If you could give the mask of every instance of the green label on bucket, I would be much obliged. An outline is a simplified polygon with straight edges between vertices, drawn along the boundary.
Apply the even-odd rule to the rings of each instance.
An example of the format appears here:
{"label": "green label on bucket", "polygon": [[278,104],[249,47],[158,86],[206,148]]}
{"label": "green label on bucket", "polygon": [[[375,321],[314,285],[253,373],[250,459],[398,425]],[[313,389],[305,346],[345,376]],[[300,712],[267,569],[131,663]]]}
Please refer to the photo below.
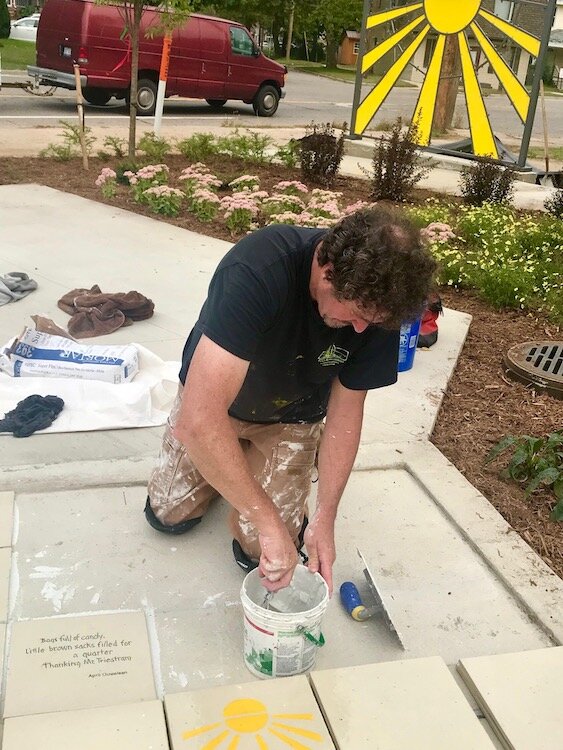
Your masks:
{"label": "green label on bucket", "polygon": [[272,676],[273,670],[273,653],[271,649],[267,649],[258,652],[252,648],[249,653],[245,654],[248,664],[258,671],[268,676]]}

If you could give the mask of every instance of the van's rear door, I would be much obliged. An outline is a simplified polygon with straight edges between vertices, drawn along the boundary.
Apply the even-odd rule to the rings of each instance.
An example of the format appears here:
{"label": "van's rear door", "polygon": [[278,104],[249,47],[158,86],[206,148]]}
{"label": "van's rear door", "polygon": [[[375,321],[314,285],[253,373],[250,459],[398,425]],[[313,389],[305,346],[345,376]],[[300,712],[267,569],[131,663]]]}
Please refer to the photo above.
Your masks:
{"label": "van's rear door", "polygon": [[73,73],[73,59],[78,56],[79,48],[83,44],[82,31],[87,25],[87,17],[91,8],[91,4],[80,0],[56,0],[46,3],[41,15],[37,33],[36,52],[37,66],[69,73]]}
{"label": "van's rear door", "polygon": [[249,101],[253,99],[263,81],[264,73],[260,65],[260,57],[256,56],[254,43],[246,28],[232,25],[229,29],[229,51],[228,61],[229,65],[225,98]]}
{"label": "van's rear door", "polygon": [[200,80],[200,97],[209,100],[224,100],[228,98],[225,94],[228,60],[228,47],[227,24],[210,19],[200,18],[201,69]]}

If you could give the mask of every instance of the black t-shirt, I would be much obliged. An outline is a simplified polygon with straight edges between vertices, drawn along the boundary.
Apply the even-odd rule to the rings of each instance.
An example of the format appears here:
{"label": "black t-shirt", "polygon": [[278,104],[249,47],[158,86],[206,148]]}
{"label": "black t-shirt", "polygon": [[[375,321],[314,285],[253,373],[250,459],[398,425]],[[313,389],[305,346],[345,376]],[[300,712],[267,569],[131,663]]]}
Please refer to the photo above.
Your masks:
{"label": "black t-shirt", "polygon": [[324,324],[309,290],[311,268],[315,249],[326,230],[282,225],[271,225],[242,239],[223,258],[213,276],[199,318],[184,347],[180,379],[184,383],[191,358],[202,334],[229,352],[250,363],[244,383],[229,410],[230,415],[249,422],[274,423],[317,422],[325,416],[332,381],[336,375],[347,389],[365,390],[393,384],[397,378],[398,332],[371,326],[359,335],[352,327],[330,328]]}

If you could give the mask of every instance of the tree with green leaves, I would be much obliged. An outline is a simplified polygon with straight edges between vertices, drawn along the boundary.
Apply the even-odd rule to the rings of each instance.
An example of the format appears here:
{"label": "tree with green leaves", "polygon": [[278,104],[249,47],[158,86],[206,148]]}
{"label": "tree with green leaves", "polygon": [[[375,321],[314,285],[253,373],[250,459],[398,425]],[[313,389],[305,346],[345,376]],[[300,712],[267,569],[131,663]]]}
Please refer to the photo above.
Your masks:
{"label": "tree with green leaves", "polygon": [[11,26],[11,22],[6,0],[0,0],[0,39],[6,39],[10,36]]}
{"label": "tree with green leaves", "polygon": [[363,12],[363,0],[318,0],[312,13],[312,17],[318,21],[324,32],[326,43],[326,68],[334,68],[337,64],[338,48],[343,32],[350,30],[360,31]]}
{"label": "tree with green leaves", "polygon": [[[129,113],[130,117],[128,152],[129,158],[134,158],[135,154],[136,138],[137,92],[139,61],[139,51],[141,20],[148,3],[143,0],[101,0],[96,0],[101,4],[108,4],[117,5],[123,20],[124,26],[122,38],[129,40],[131,52],[131,77]],[[159,20],[156,24],[150,26],[146,34],[151,37],[159,36],[171,32],[175,28],[186,22],[194,5],[194,0],[158,0],[151,4],[160,11]]]}

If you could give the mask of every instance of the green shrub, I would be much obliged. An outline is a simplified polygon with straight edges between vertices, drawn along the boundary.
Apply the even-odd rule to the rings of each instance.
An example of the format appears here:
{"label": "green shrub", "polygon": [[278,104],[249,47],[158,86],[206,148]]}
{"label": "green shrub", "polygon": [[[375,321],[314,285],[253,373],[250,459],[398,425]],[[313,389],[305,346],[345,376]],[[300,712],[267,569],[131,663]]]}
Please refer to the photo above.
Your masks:
{"label": "green shrub", "polygon": [[171,150],[171,144],[165,139],[157,136],[152,132],[148,132],[142,136],[137,145],[137,149],[145,154],[148,160],[162,162]]}
{"label": "green shrub", "polygon": [[[76,156],[81,154],[80,125],[63,121],[59,121],[63,129],[62,136],[63,144],[50,144],[39,153],[41,157],[53,158],[59,161],[67,161]],[[91,128],[84,127],[84,141],[87,154],[91,154],[92,148],[95,141],[95,137],[91,135]]]}
{"label": "green shrub", "polygon": [[288,143],[279,147],[275,153],[274,160],[279,162],[289,168],[295,168],[299,162],[300,145],[295,139],[291,139]]}
{"label": "green shrub", "polygon": [[242,134],[236,128],[234,134],[229,136],[224,136],[218,137],[216,143],[218,152],[228,156],[241,159],[252,163],[265,164],[272,161],[272,157],[267,154],[267,150],[273,142],[269,136],[254,133]]}
{"label": "green shrub", "polygon": [[408,198],[414,187],[430,170],[431,166],[428,160],[421,162],[419,140],[419,129],[416,122],[411,123],[405,130],[400,116],[394,123],[389,135],[382,135],[376,144],[372,161],[372,173],[367,172],[371,182],[371,192],[370,199],[375,200],[388,200],[403,202]]}
{"label": "green shrub", "polygon": [[456,205],[442,201],[436,198],[427,198],[423,205],[412,206],[405,208],[405,212],[414,224],[420,228],[426,227],[433,222],[438,222],[451,225],[456,214]]}
{"label": "green shrub", "polygon": [[491,203],[511,203],[514,189],[515,171],[511,168],[503,166],[489,159],[481,158],[473,165],[462,168],[460,176],[460,189],[463,201],[470,205],[479,206],[486,202]]}
{"label": "green shrub", "polygon": [[299,145],[301,171],[304,177],[316,184],[329,187],[333,184],[338,172],[344,152],[344,139],[346,126],[344,125],[341,134],[337,137],[333,126],[329,123],[321,126],[313,123],[306,130],[306,135],[298,141]]}
{"label": "green shrub", "polygon": [[176,146],[182,155],[190,162],[199,162],[203,161],[210,156],[217,154],[218,151],[215,140],[215,136],[209,133],[197,133],[187,138],[177,142]]}
{"label": "green shrub", "polygon": [[509,449],[512,453],[511,458],[505,470],[500,475],[526,485],[525,490],[527,496],[536,491],[542,486],[550,488],[555,498],[555,504],[552,510],[552,519],[563,522],[563,430],[559,430],[542,437],[536,437],[525,435],[517,437],[509,435],[502,439],[488,454],[485,463],[489,463]]}
{"label": "green shrub", "polygon": [[[544,206],[545,210],[554,217],[560,220],[563,220],[563,189],[558,188],[552,196],[545,199]],[[563,231],[563,225],[560,230]]]}
{"label": "green shrub", "polygon": [[442,263],[441,253],[445,255],[451,269],[460,269],[458,280],[453,279],[451,283],[470,286],[477,290],[496,308],[527,309],[546,313],[557,323],[563,322],[563,296],[561,292],[563,281],[563,238],[561,234],[559,221],[548,216],[532,216],[520,215],[506,205],[485,203],[481,206],[460,206],[454,228],[458,238],[453,246],[433,248],[437,258]]}

